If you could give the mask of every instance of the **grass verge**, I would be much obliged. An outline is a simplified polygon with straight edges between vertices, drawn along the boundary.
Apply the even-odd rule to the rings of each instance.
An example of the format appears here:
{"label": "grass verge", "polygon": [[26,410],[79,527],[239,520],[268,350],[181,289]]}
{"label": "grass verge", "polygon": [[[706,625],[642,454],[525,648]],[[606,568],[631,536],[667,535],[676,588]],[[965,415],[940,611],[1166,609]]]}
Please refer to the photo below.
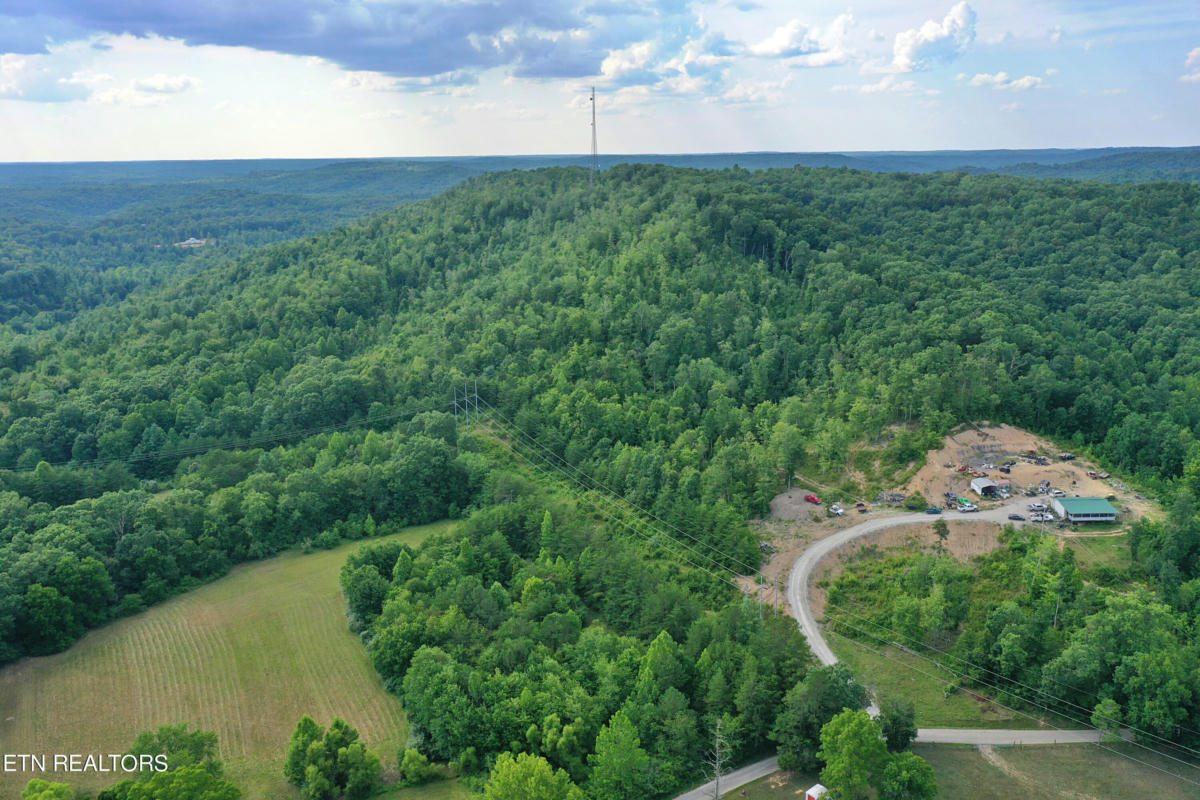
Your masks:
{"label": "grass verge", "polygon": [[[944,691],[946,685],[956,680],[955,676],[924,659],[894,647],[879,647],[873,644],[870,651],[860,643],[836,634],[828,635],[829,645],[836,655],[851,668],[858,680],[868,687],[877,699],[902,697],[914,702],[918,727],[952,728],[956,727],[1029,729],[1043,727],[1038,719],[1006,709],[987,698],[962,689],[946,697]],[[1049,718],[1050,724],[1068,728],[1068,722]]]}

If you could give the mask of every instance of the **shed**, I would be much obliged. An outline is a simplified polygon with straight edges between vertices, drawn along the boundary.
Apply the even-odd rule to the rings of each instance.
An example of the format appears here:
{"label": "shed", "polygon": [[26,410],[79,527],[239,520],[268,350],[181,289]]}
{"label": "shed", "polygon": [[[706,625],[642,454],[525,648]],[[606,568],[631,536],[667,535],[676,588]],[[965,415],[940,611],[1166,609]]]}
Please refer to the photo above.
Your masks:
{"label": "shed", "polygon": [[998,491],[998,487],[996,483],[987,478],[976,478],[971,481],[970,487],[979,497],[995,497]]}
{"label": "shed", "polygon": [[1104,498],[1069,498],[1063,497],[1052,499],[1052,508],[1057,516],[1072,523],[1083,522],[1108,522],[1115,521],[1118,511]]}
{"label": "shed", "polygon": [[805,800],[819,800],[828,790],[826,787],[818,783],[808,789],[805,796]]}

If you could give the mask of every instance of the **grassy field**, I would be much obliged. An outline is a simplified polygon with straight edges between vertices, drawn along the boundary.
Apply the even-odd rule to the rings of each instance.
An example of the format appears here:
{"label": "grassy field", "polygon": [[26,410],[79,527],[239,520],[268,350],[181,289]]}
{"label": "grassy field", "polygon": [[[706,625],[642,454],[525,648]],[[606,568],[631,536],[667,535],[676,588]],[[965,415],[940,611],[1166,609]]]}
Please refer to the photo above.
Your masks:
{"label": "grassy field", "polygon": [[[936,772],[940,798],[951,800],[1106,800],[1123,800],[1127,798],[1154,798],[1158,800],[1195,800],[1198,790],[1185,782],[1146,766],[1090,745],[1047,745],[995,748],[986,754],[973,746],[945,745],[913,745],[913,751],[930,762]],[[778,773],[730,793],[730,797],[752,800],[794,800],[818,780],[816,774]],[[1143,750],[1131,754],[1162,769],[1170,764],[1164,759],[1147,758]]]}
{"label": "grassy field", "polygon": [[[869,651],[856,642],[835,634],[828,636],[830,646],[837,656],[849,666],[860,681],[870,689],[876,698],[905,697],[914,703],[918,727],[1016,728],[1021,729],[1042,727],[1037,719],[1008,710],[995,703],[960,690],[948,697],[944,696],[944,687],[955,679],[953,675],[926,660],[893,647],[884,648],[881,654]],[[1052,724],[1062,727],[1075,727],[1062,720],[1052,719]],[[872,643],[872,649],[879,650],[878,646]]]}
{"label": "grassy field", "polygon": [[[0,670],[0,751],[7,753],[119,753],[125,751],[139,732],[182,721],[217,732],[227,774],[242,787],[246,800],[295,797],[280,775],[287,742],[299,717],[306,712],[325,725],[336,715],[346,719],[394,770],[396,749],[407,740],[406,720],[397,698],[385,692],[358,638],[348,630],[337,574],[354,544],[309,555],[294,553],[237,568],[225,578],[89,634],[68,651],[49,657],[25,660]],[[0,773],[0,797],[16,797],[32,774]],[[433,533],[449,530],[453,522],[408,529],[395,537],[414,543]],[[108,776],[72,775],[72,783],[93,790],[113,782]],[[421,798],[460,797],[451,783],[422,790]],[[410,791],[393,794],[397,800],[419,796]]]}
{"label": "grassy field", "polygon": [[1127,536],[1098,536],[1096,537],[1079,537],[1066,539],[1067,546],[1071,547],[1075,552],[1077,564],[1085,570],[1101,567],[1124,568],[1129,566],[1131,559]]}

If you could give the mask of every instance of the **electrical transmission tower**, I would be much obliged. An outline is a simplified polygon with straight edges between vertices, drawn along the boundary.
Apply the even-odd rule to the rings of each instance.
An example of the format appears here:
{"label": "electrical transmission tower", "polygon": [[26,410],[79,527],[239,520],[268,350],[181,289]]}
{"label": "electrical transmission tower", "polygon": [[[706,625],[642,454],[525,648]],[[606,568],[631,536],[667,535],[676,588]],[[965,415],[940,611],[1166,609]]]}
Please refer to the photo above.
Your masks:
{"label": "electrical transmission tower", "polygon": [[477,378],[472,383],[465,382],[461,394],[456,385],[454,389],[454,396],[453,405],[456,422],[459,418],[459,411],[463,413],[465,424],[470,424],[472,415],[479,416],[479,396],[477,391],[478,385]]}
{"label": "electrical transmission tower", "polygon": [[591,156],[589,170],[589,186],[594,183],[595,174],[598,172],[598,155],[596,125],[596,106],[595,89],[592,85],[590,98],[592,115],[591,126]]}

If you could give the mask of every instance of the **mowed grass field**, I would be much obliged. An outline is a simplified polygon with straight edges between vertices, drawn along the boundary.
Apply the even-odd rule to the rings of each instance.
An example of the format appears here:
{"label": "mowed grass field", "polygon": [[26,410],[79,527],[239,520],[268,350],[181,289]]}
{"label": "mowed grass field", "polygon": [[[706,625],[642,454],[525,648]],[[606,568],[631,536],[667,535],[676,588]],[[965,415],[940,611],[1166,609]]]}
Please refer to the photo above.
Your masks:
{"label": "mowed grass field", "polygon": [[[386,692],[359,639],[348,630],[338,575],[348,553],[362,543],[306,555],[294,552],[237,568],[230,575],[156,607],[93,632],[63,654],[21,661],[0,670],[0,753],[121,753],[128,749],[138,733],[165,724],[188,723],[217,733],[227,775],[239,784],[246,800],[297,797],[280,773],[288,741],[299,717],[306,713],[325,726],[337,715],[351,724],[394,772],[396,749],[407,740],[406,718],[396,697]],[[451,530],[453,522],[410,528],[392,538],[415,543],[431,534]],[[0,773],[0,797],[17,797],[31,774]],[[81,774],[57,777],[93,791],[114,782],[113,777]]]}
{"label": "mowed grass field", "polygon": [[[1091,745],[1038,745],[1015,747],[997,747],[986,753],[973,746],[917,744],[912,747],[913,752],[926,759],[935,770],[939,790],[938,797],[953,800],[1122,800],[1128,798],[1154,798],[1158,800],[1193,800],[1197,795],[1195,787],[1183,780],[1163,773],[1161,769],[1185,773],[1190,780],[1198,780],[1193,771],[1126,745],[1115,747],[1145,763],[1139,763]],[[818,774],[776,773],[732,792],[728,796],[748,800],[795,800],[804,796],[804,791],[818,781]]]}

